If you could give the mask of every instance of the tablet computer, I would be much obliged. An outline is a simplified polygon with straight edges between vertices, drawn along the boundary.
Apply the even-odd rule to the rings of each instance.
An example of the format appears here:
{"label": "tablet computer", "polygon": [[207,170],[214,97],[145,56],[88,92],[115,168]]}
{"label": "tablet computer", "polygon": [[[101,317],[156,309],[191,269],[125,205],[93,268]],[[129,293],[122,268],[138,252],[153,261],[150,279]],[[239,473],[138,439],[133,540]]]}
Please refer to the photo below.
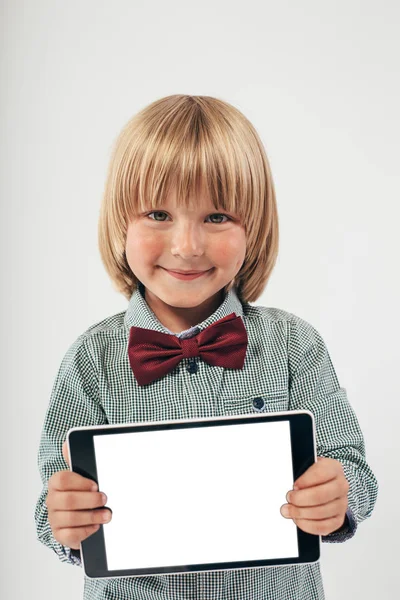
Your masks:
{"label": "tablet computer", "polygon": [[299,529],[291,519],[285,519],[279,511],[295,480],[317,460],[316,453],[314,416],[308,411],[290,411],[274,413],[194,419],[80,427],[70,429],[67,438],[71,470],[94,480],[107,496],[107,508],[112,509],[112,519],[81,543],[81,557],[86,575],[90,578],[125,577],[275,566],[317,562],[320,556],[320,536],[306,533]]}

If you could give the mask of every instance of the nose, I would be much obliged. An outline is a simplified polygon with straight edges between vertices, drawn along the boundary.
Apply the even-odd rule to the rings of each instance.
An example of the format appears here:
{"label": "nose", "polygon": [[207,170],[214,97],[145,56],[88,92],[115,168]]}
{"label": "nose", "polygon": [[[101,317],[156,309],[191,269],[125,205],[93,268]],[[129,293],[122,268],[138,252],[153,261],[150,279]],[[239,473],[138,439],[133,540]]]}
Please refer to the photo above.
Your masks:
{"label": "nose", "polygon": [[172,234],[171,245],[171,253],[174,255],[178,255],[185,259],[189,259],[194,256],[202,256],[204,253],[204,234],[196,224],[188,222],[178,225]]}

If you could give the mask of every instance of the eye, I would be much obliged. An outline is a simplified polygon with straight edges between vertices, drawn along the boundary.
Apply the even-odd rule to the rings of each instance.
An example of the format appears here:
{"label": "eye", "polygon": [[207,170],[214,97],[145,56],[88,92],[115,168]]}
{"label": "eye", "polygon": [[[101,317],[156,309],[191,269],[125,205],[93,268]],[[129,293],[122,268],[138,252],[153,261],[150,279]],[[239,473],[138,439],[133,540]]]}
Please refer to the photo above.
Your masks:
{"label": "eye", "polygon": [[[230,220],[230,218],[226,215],[219,213],[215,213],[211,215],[209,215],[209,218],[214,217],[222,217],[228,219],[226,220]],[[228,221],[217,221],[219,222],[211,221],[215,224],[221,224],[226,222]]]}
{"label": "eye", "polygon": [[[153,221],[157,221],[160,223],[164,223],[168,217],[167,213],[161,210],[154,210],[148,213],[147,213],[146,217],[149,217]],[[230,220],[230,217],[221,213],[213,213],[212,215],[208,215],[207,219],[211,219],[211,223],[215,225],[219,225],[220,224],[225,223]],[[216,216],[217,220],[214,220]],[[225,219],[224,221],[220,219]]]}
{"label": "eye", "polygon": [[[152,211],[145,216],[150,217],[150,215],[161,215],[168,216],[162,211]],[[163,219],[160,221],[157,219],[151,219],[156,221],[163,222],[165,221]]]}

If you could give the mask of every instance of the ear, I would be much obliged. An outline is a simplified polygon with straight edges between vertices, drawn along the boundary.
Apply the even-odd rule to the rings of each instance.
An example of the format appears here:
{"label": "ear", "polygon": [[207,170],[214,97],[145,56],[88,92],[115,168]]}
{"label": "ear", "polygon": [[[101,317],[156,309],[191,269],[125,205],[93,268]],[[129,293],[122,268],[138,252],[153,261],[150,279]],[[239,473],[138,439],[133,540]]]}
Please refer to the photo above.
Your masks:
{"label": "ear", "polygon": [[64,441],[62,448],[62,450],[63,456],[69,467],[70,467],[69,459],[68,454],[67,441]]}

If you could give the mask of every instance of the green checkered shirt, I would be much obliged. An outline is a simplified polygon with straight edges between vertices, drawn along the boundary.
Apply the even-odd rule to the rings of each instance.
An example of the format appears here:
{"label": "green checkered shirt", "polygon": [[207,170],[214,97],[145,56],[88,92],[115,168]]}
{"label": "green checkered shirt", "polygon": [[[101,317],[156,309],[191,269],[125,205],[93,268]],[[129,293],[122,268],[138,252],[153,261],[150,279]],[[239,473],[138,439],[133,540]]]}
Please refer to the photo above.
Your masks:
{"label": "green checkered shirt", "polygon": [[[62,445],[70,428],[81,426],[208,417],[306,409],[314,413],[318,455],[336,459],[341,462],[349,484],[347,517],[343,529],[321,538],[323,542],[343,542],[353,536],[359,523],[371,515],[377,497],[378,483],[366,461],[364,441],[356,416],[348,401],[345,389],[340,386],[325,343],[316,329],[303,319],[283,310],[242,303],[234,289],[228,292],[219,308],[203,322],[182,333],[178,337],[189,337],[220,319],[234,312],[242,318],[248,334],[248,347],[243,369],[233,370],[210,365],[199,359],[183,359],[171,373],[145,386],[138,386],[130,366],[127,351],[130,327],[135,326],[171,334],[158,320],[147,304],[140,286],[132,295],[127,309],[92,326],[73,343],[65,354],[54,383],[44,422],[38,455],[38,464],[43,486],[35,511],[35,517],[38,539],[55,552],[61,561],[81,566],[80,553],[62,545],[55,540],[48,522],[46,500],[48,478],[57,471],[69,469],[62,455]],[[84,600],[122,600],[135,599],[158,600],[266,600],[306,600],[325,599],[319,561],[313,564],[123,578],[101,579],[84,578]],[[242,510],[258,510],[256,504]]]}

